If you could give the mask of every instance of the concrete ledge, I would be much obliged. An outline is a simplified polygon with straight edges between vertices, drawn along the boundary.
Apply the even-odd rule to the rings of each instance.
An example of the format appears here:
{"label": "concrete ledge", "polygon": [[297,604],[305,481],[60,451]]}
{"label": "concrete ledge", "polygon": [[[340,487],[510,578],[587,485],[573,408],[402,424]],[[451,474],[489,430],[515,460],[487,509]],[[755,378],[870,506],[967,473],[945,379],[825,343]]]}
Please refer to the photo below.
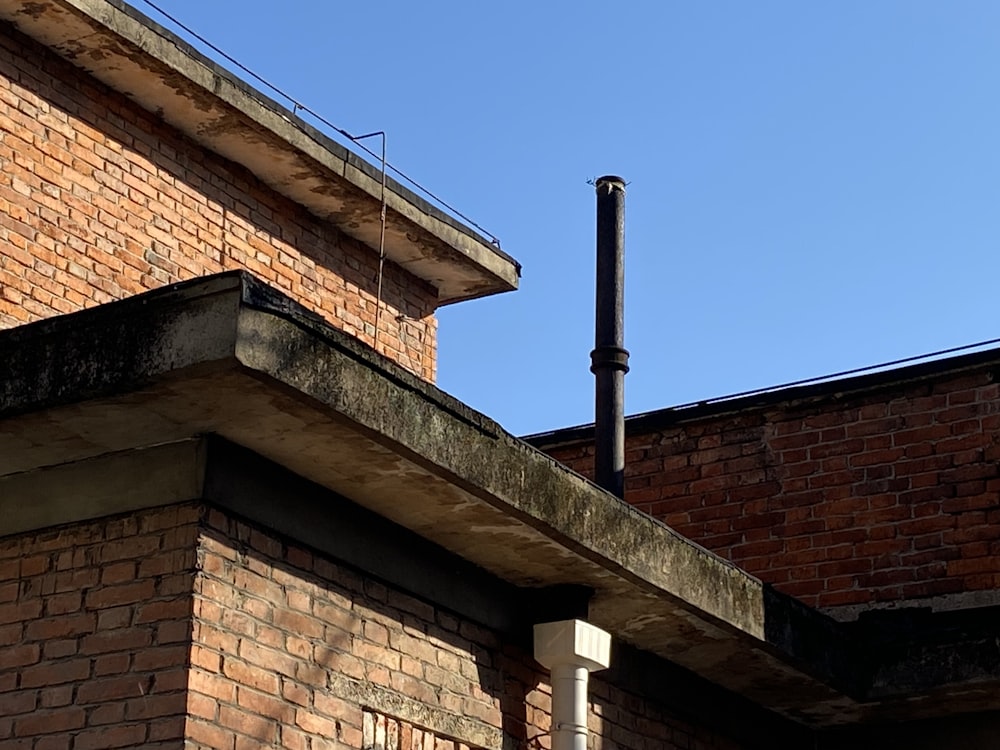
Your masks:
{"label": "concrete ledge", "polygon": [[[310,315],[294,302],[243,274],[224,274],[0,334],[0,360],[9,366],[0,376],[0,476],[88,459],[103,454],[215,433],[421,537],[515,588],[572,587],[593,592],[587,620],[637,649],[653,653],[759,705],[813,727],[892,717],[937,716],[965,710],[1000,708],[1000,663],[972,665],[989,647],[958,648],[968,631],[919,628],[905,631],[906,649],[877,649],[870,631],[853,630],[765,587],[754,578],[622,502],[508,434],[497,425]],[[948,666],[892,688],[895,676],[932,657]],[[226,503],[236,512],[247,512],[236,494]],[[322,498],[309,501],[322,513]]]}

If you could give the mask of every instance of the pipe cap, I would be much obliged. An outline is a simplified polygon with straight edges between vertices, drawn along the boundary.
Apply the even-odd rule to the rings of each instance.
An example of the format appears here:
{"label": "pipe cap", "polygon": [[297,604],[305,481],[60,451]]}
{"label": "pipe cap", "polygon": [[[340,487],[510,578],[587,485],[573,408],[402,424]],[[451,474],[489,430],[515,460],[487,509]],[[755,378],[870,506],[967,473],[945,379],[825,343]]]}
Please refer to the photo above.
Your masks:
{"label": "pipe cap", "polygon": [[534,625],[534,655],[536,660],[550,670],[555,665],[569,665],[586,668],[589,672],[607,668],[610,663],[610,634],[582,620],[574,619]]}

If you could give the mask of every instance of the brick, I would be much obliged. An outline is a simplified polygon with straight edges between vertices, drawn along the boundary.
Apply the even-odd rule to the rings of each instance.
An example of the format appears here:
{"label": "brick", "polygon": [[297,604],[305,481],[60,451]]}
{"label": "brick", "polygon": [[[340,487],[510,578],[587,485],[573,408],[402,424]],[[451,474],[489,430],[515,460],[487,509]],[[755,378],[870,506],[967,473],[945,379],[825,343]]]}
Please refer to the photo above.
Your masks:
{"label": "brick", "polygon": [[100,582],[105,585],[111,585],[128,581],[133,581],[136,576],[136,565],[134,561],[129,561],[106,566],[102,568]]}
{"label": "brick", "polygon": [[808,456],[810,460],[815,461],[821,460],[833,456],[843,456],[861,453],[865,448],[865,441],[861,439],[853,439],[834,442],[828,442],[824,440],[822,444],[814,445],[808,449]]}
{"label": "brick", "polygon": [[124,722],[125,716],[125,705],[122,703],[111,703],[103,705],[99,705],[88,713],[88,724],[92,726],[96,725],[113,724]]}
{"label": "brick", "polygon": [[14,602],[6,604],[0,604],[0,624],[4,624],[14,622],[22,622],[36,619],[41,613],[42,609],[42,604],[41,600],[30,600],[22,602]]}
{"label": "brick", "polygon": [[9,669],[35,664],[39,661],[41,654],[41,649],[39,643],[24,643],[17,645],[3,648],[3,657],[2,659],[4,668]]}
{"label": "brick", "polygon": [[85,598],[85,606],[89,609],[98,609],[106,607],[119,607],[127,604],[131,604],[150,599],[155,591],[155,583],[151,579],[123,585],[104,587],[88,592]]}
{"label": "brick", "polygon": [[287,610],[279,610],[274,613],[273,621],[276,626],[301,637],[321,638],[325,630],[324,624],[319,620],[304,614]]}
{"label": "brick", "polygon": [[21,737],[42,734],[48,734],[78,729],[84,726],[85,720],[85,711],[81,708],[62,708],[56,711],[36,712],[29,716],[16,719],[14,723],[14,736]]}
{"label": "brick", "polygon": [[78,611],[81,607],[82,599],[80,592],[67,592],[62,594],[57,594],[46,597],[45,604],[45,614],[48,616],[62,615]]}
{"label": "brick", "polygon": [[180,642],[189,640],[191,625],[187,620],[156,623],[154,641],[158,645]]}
{"label": "brick", "polygon": [[115,630],[108,630],[83,637],[81,641],[80,652],[89,655],[105,653],[112,651],[124,651],[137,650],[150,645],[152,641],[152,630],[148,628],[126,628]]}
{"label": "brick", "polygon": [[232,703],[236,701],[237,685],[229,679],[219,674],[211,674],[195,668],[190,670],[189,677],[189,687],[192,693],[200,693],[206,696],[222,701]]}
{"label": "brick", "polygon": [[278,739],[278,724],[274,721],[231,706],[224,705],[219,707],[219,722],[223,726],[270,745]]}
{"label": "brick", "polygon": [[310,734],[319,736],[332,737],[336,736],[336,725],[334,721],[320,716],[312,712],[305,709],[297,709],[295,717],[295,725],[299,727],[304,731]]}
{"label": "brick", "polygon": [[276,649],[262,647],[248,640],[242,640],[239,645],[238,656],[248,664],[268,672],[290,676],[295,674],[298,662],[294,657]]}
{"label": "brick", "polygon": [[70,638],[65,639],[47,640],[42,643],[43,655],[43,659],[56,659],[76,654],[78,650],[78,644],[76,639]]}
{"label": "brick", "polygon": [[23,689],[40,687],[84,680],[90,676],[91,664],[89,659],[73,659],[52,663],[42,663],[25,668],[21,673],[20,687]]}
{"label": "brick", "polygon": [[[276,695],[271,695],[239,686],[237,690],[237,702],[240,708],[266,718],[272,719],[282,723],[292,723],[295,711],[294,707]],[[317,693],[316,699],[318,708],[322,700],[335,700]]]}
{"label": "brick", "polygon": [[189,717],[185,725],[185,739],[216,750],[235,750],[235,738],[232,731],[210,722]]}
{"label": "brick", "polygon": [[44,640],[50,642],[54,639],[94,632],[98,618],[91,614],[78,614],[40,619],[28,624],[24,631],[24,637],[28,640]]}
{"label": "brick", "polygon": [[132,667],[138,671],[154,671],[173,666],[183,666],[188,658],[189,648],[185,645],[176,645],[174,646],[166,646],[145,648],[137,652],[132,659]]}
{"label": "brick", "polygon": [[963,576],[971,574],[990,573],[995,573],[1000,572],[1000,560],[991,554],[990,556],[967,559],[952,560],[947,563],[947,571],[950,576]]}
{"label": "brick", "polygon": [[257,667],[236,659],[224,658],[222,666],[222,673],[240,685],[254,688],[269,693],[277,693],[279,684],[279,679],[277,675],[266,672]]}
{"label": "brick", "polygon": [[3,700],[0,700],[0,716],[10,716],[20,714],[29,714],[35,711],[37,703],[36,693],[33,691],[21,691],[3,696]]}
{"label": "brick", "polygon": [[82,703],[93,703],[141,696],[148,692],[150,680],[147,676],[131,673],[123,675],[91,680],[79,686],[77,692],[77,702]]}
{"label": "brick", "polygon": [[191,612],[191,601],[189,597],[185,596],[173,600],[152,602],[138,607],[135,619],[137,624],[173,619],[182,619],[188,617]]}

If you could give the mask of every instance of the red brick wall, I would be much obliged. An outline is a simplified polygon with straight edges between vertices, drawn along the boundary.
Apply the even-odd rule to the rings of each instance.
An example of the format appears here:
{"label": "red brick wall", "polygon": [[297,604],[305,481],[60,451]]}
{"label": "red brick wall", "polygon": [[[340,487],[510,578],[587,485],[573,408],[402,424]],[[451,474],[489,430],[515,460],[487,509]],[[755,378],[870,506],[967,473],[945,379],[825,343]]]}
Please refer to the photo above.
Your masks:
{"label": "red brick wall", "polygon": [[91,750],[119,747],[182,748],[192,588],[199,514],[189,506],[0,539],[0,747],[10,750],[32,748]]}
{"label": "red brick wall", "polygon": [[361,747],[363,727],[362,704],[339,690],[331,690],[331,674],[381,687],[448,711],[499,724],[500,712],[478,686],[471,633],[451,617],[439,621],[433,608],[340,567],[301,548],[287,547],[275,538],[214,510],[199,550],[199,575],[196,582],[188,734],[198,748],[238,747],[256,742],[288,748],[307,748],[313,743],[333,738],[349,747]]}
{"label": "red brick wall", "polygon": [[[630,434],[627,440],[627,501],[766,581],[816,607],[835,607],[1000,589],[1000,391],[991,370],[985,369],[859,395],[750,409],[742,413],[686,420],[646,434]],[[589,443],[552,449],[552,455],[589,476],[593,459]]]}
{"label": "red brick wall", "polygon": [[[248,269],[353,335],[373,343],[377,254],[265,187],[247,171],[199,147],[126,98],[106,88],[5,25],[0,27],[0,328],[70,312],[190,278],[238,268]],[[435,378],[436,328],[436,290],[389,262],[385,272],[379,350],[429,381]]]}
{"label": "red brick wall", "polygon": [[[474,623],[388,587],[214,510],[199,550],[188,733],[194,748],[234,748],[278,745],[285,748],[315,748],[325,739],[336,738],[343,746],[360,748],[365,735],[375,730],[364,722],[380,718],[396,732],[433,738],[435,750],[488,746],[454,728],[447,717],[462,717],[476,731],[505,730],[510,747],[549,748],[551,693],[546,674],[524,650]],[[592,680],[590,724],[593,748],[640,750],[651,747],[696,750],[739,747],[710,729],[689,724],[662,707],[606,683],[596,674]],[[426,708],[439,713],[440,725],[398,713],[421,714]],[[343,682],[375,688],[360,701]],[[409,699],[403,709],[393,695]]]}
{"label": "red brick wall", "polygon": [[[129,747],[211,750],[362,748],[366,737],[383,729],[387,738],[420,739],[422,750],[549,748],[551,697],[546,674],[523,648],[474,623],[412,597],[225,514],[194,503],[0,539],[0,748],[80,750]],[[590,723],[594,750],[646,750],[651,747],[684,750],[738,750],[739,746],[712,729],[686,722],[666,707],[603,681],[598,673],[592,680]]]}

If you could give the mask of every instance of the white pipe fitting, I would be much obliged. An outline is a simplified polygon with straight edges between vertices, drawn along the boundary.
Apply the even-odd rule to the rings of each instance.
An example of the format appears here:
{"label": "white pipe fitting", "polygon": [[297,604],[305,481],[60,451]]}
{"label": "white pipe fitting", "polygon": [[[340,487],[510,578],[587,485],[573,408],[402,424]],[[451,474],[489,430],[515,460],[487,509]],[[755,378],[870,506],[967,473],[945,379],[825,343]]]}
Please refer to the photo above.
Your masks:
{"label": "white pipe fitting", "polygon": [[550,670],[552,691],[552,750],[588,750],[588,681],[590,672],[606,668],[610,665],[610,634],[580,619],[534,625],[534,654],[537,661]]}

